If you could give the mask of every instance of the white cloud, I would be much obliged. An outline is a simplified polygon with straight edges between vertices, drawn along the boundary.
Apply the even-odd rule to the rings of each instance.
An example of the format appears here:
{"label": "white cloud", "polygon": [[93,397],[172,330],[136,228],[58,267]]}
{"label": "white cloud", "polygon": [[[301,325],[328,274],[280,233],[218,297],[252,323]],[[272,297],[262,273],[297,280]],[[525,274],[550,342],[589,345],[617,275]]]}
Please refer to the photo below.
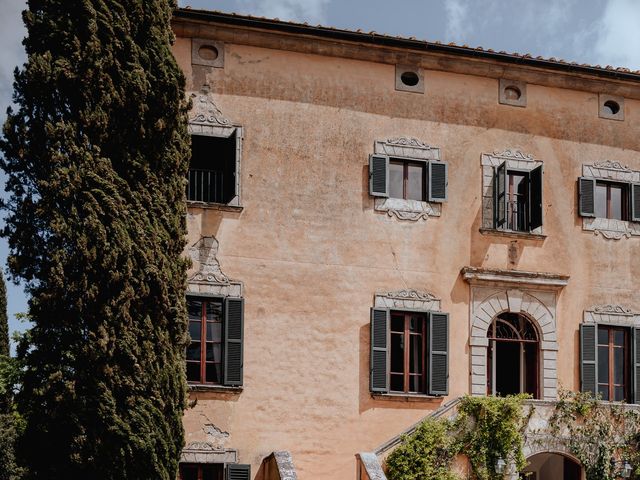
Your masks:
{"label": "white cloud", "polygon": [[26,33],[21,17],[21,13],[26,7],[26,0],[3,0],[2,15],[0,15],[0,45],[3,45],[0,49],[0,122],[3,122],[5,111],[11,100],[14,68],[24,62],[26,57],[21,42]]}
{"label": "white cloud", "polygon": [[598,29],[595,50],[599,63],[606,65],[622,66],[634,69],[640,69],[640,3],[636,0],[608,0],[602,19],[597,25]]}
{"label": "white cloud", "polygon": [[281,20],[287,20],[304,21],[315,24],[326,22],[326,9],[331,0],[241,0],[242,7],[254,15],[263,16],[271,18],[278,18]]}
{"label": "white cloud", "polygon": [[463,42],[465,38],[469,38],[473,23],[468,21],[468,15],[469,5],[463,0],[447,0],[445,3],[445,8],[447,24],[446,25],[446,38],[448,41]]}

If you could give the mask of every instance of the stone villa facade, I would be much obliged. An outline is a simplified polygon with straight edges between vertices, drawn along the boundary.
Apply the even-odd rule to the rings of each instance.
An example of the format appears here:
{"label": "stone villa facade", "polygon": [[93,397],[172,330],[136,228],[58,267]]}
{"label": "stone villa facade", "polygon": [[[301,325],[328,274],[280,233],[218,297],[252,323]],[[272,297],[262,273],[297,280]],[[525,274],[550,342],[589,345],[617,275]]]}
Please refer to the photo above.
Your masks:
{"label": "stone villa facade", "polygon": [[[401,435],[427,415],[451,413],[461,395],[531,393],[543,424],[545,408],[554,403],[560,389],[597,391],[606,399],[640,404],[640,300],[635,272],[640,270],[640,131],[640,73],[420,41],[182,8],[174,17],[175,55],[184,72],[193,105],[190,115],[193,155],[188,188],[188,253],[194,261],[188,282],[191,344],[186,353],[191,405],[185,414],[186,443],[181,468],[182,480],[319,480],[384,479],[381,463]],[[580,467],[561,447],[524,446],[538,480],[581,478]]]}

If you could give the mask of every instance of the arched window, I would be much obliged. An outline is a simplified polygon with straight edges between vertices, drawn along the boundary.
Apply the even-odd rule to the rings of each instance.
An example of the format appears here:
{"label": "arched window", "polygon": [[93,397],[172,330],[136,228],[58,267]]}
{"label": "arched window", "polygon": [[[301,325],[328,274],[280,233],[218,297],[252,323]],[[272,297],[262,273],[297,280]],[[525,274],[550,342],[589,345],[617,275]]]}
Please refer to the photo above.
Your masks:
{"label": "arched window", "polygon": [[489,344],[488,353],[487,394],[503,396],[521,393],[527,393],[539,399],[539,335],[533,324],[523,315],[508,312],[501,314],[494,318],[487,333]]}

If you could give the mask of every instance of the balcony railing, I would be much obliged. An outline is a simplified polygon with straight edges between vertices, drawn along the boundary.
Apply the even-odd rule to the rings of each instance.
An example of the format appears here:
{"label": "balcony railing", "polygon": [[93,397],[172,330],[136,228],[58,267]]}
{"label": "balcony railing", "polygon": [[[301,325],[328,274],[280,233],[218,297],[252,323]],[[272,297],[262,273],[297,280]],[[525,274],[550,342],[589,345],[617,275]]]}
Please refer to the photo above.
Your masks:
{"label": "balcony railing", "polygon": [[189,201],[194,201],[212,203],[221,203],[223,200],[223,173],[219,171],[198,169],[190,169],[188,173],[188,182],[186,194]]}

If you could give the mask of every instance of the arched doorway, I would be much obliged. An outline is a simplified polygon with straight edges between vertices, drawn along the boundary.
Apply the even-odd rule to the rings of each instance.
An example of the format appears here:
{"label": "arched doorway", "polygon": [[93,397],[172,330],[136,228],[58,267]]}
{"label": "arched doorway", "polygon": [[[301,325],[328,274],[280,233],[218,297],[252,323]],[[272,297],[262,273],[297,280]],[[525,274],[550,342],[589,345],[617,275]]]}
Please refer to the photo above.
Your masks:
{"label": "arched doorway", "polygon": [[527,458],[528,464],[524,471],[520,475],[520,479],[533,480],[582,480],[582,470],[579,464],[572,459],[563,455],[555,453],[540,453]]}
{"label": "arched doorway", "polygon": [[539,335],[534,325],[526,316],[516,313],[504,312],[495,317],[488,329],[487,336],[489,340],[487,366],[487,394],[503,396],[524,393],[528,393],[534,398],[539,398]]}

